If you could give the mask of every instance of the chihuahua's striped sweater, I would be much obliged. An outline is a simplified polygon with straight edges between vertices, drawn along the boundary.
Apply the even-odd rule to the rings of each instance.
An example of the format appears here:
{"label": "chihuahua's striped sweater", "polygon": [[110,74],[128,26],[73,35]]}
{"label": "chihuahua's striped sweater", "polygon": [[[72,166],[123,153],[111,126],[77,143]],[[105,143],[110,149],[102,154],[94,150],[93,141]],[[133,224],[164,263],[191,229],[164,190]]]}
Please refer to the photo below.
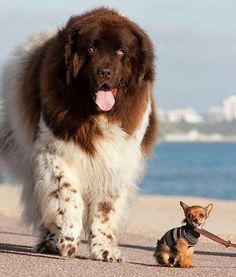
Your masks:
{"label": "chihuahua's striped sweater", "polygon": [[200,236],[200,234],[194,230],[191,226],[187,225],[185,225],[183,226],[174,228],[166,232],[162,238],[158,241],[158,245],[160,243],[167,245],[170,249],[174,249],[178,240],[182,238],[182,239],[186,240],[189,246],[190,247],[194,246],[198,241],[198,239]]}

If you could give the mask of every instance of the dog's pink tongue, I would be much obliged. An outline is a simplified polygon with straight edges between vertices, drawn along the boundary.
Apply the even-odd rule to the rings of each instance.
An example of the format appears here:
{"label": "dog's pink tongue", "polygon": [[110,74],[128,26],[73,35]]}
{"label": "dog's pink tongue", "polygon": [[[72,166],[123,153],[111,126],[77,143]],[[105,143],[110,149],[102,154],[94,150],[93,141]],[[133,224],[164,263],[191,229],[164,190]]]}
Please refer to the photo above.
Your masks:
{"label": "dog's pink tongue", "polygon": [[107,91],[101,90],[99,90],[96,95],[96,103],[102,111],[107,111],[111,110],[113,106],[115,103],[115,99],[111,90]]}

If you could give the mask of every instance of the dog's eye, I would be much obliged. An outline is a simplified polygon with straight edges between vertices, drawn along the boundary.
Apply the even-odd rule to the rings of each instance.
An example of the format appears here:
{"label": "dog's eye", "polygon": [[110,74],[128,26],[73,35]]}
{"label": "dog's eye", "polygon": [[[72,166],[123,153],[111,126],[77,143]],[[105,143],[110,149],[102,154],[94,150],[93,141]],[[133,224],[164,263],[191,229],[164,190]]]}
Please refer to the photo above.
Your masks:
{"label": "dog's eye", "polygon": [[188,215],[189,219],[192,219],[194,217],[192,216],[194,215],[190,214]]}
{"label": "dog's eye", "polygon": [[96,47],[94,45],[90,44],[88,48],[88,52],[91,54],[92,54],[96,51]]}
{"label": "dog's eye", "polygon": [[125,51],[122,49],[118,49],[117,51],[116,49],[116,53],[119,57],[123,57],[125,55]]}
{"label": "dog's eye", "polygon": [[200,217],[203,218],[204,216],[204,214],[202,213],[200,213]]}

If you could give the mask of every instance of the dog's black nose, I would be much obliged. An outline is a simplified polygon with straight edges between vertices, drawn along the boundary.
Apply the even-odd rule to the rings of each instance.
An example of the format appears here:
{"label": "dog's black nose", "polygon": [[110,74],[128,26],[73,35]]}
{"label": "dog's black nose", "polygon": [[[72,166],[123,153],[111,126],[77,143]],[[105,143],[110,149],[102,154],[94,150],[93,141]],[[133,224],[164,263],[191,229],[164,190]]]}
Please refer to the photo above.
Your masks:
{"label": "dog's black nose", "polygon": [[112,76],[112,70],[109,68],[101,68],[97,69],[97,76],[101,78],[111,78]]}
{"label": "dog's black nose", "polygon": [[194,223],[198,223],[198,219],[196,218],[192,221],[194,221]]}

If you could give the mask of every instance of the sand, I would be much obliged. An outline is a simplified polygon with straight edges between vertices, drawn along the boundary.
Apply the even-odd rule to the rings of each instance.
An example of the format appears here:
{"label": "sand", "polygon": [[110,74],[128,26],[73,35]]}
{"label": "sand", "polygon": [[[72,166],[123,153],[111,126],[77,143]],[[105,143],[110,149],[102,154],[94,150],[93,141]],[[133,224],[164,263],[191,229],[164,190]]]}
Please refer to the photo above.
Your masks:
{"label": "sand", "polygon": [[[224,235],[228,237],[236,236],[236,201],[227,201],[192,197],[174,196],[146,196],[138,196],[134,200],[131,207],[129,217],[125,229],[126,232],[140,234],[150,237],[155,237],[158,235],[175,226],[179,226],[184,217],[182,209],[179,204],[180,200],[181,200],[187,204],[192,205],[196,204],[205,206],[213,202],[213,209],[208,220],[206,222],[205,227],[206,229],[219,235]],[[21,212],[20,195],[21,191],[20,187],[12,186],[0,185],[0,214],[3,215],[13,217],[19,217]]]}
{"label": "sand", "polygon": [[111,264],[100,262],[90,260],[88,250],[86,245],[86,241],[82,241],[79,257],[72,260],[50,255],[43,255],[32,252],[32,247],[35,243],[36,237],[25,227],[20,222],[20,188],[9,186],[0,186],[0,277],[5,276],[122,276],[224,276],[236,276],[236,249],[228,249],[205,238],[201,237],[199,242],[196,247],[196,251],[193,261],[194,268],[190,269],[173,269],[157,267],[153,258],[153,253],[157,238],[169,229],[180,225],[183,215],[179,202],[181,200],[190,205],[195,204],[206,205],[213,202],[214,207],[210,216],[205,226],[206,229],[225,238],[236,242],[236,222],[235,218],[236,208],[236,202],[232,201],[212,200],[199,198],[172,196],[138,196],[132,207],[128,223],[124,227],[123,233],[120,237],[120,243],[122,252],[126,258],[126,262],[121,264]]}

